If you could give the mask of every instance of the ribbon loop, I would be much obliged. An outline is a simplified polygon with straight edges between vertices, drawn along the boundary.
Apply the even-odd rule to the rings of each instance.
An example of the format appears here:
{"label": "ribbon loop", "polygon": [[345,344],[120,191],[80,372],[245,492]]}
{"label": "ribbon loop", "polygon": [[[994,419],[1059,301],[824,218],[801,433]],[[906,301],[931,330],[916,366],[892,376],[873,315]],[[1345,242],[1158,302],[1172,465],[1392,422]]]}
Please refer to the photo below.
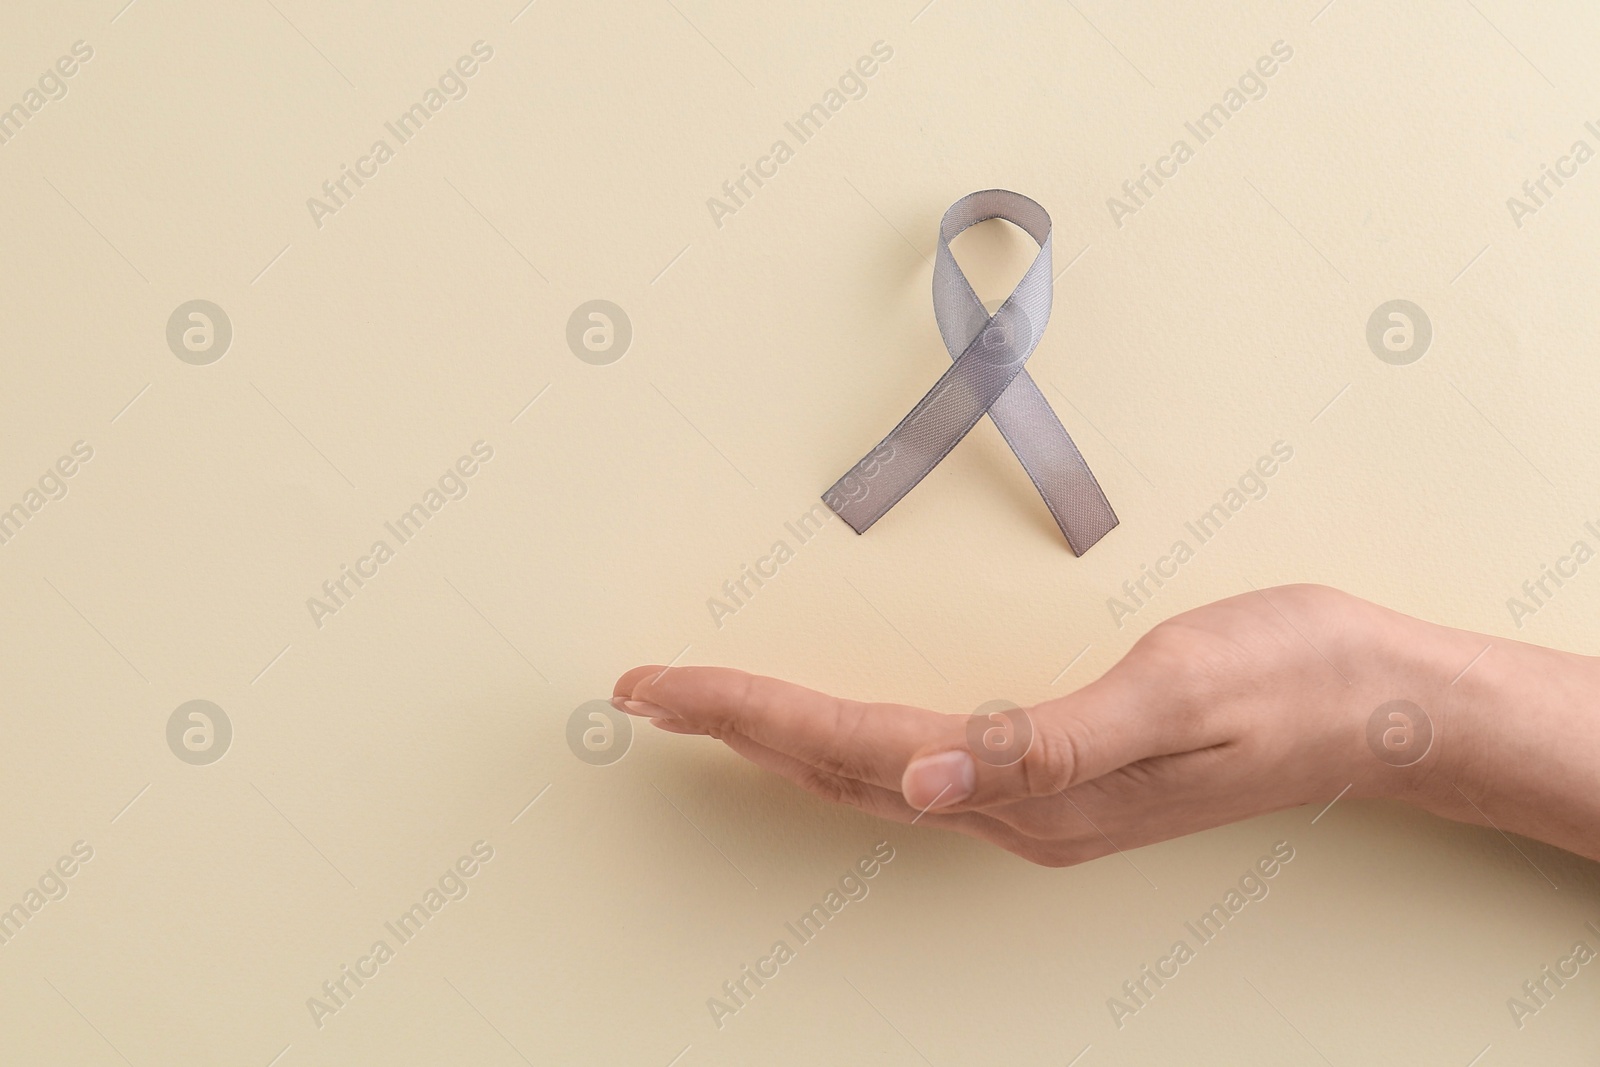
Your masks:
{"label": "ribbon loop", "polygon": [[[823,502],[859,534],[874,524],[942,460],[985,414],[989,415],[1027,472],[1074,553],[1080,555],[1118,524],[1118,519],[1077,447],[1023,366],[1039,343],[1051,312],[1053,291],[1051,219],[1043,207],[1031,199],[1008,190],[984,190],[962,197],[947,210],[941,222],[932,285],[935,317],[953,364],[890,433],[823,495]],[[1020,226],[1040,245],[1039,253],[1006,301],[991,316],[951,254],[949,242],[971,225],[998,217]]]}

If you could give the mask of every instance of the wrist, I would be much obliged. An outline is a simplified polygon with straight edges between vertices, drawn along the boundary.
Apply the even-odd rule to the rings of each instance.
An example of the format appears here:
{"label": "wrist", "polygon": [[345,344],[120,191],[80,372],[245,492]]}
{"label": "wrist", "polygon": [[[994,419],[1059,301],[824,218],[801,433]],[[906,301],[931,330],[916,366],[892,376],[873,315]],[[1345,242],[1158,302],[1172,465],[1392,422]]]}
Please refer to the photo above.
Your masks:
{"label": "wrist", "polygon": [[1460,688],[1495,650],[1489,638],[1433,624],[1364,601],[1361,661],[1365,664],[1363,693],[1368,705],[1360,707],[1371,795],[1400,800],[1434,811],[1449,803],[1461,771],[1462,741],[1482,736],[1480,701],[1461,699],[1468,690]]}
{"label": "wrist", "polygon": [[1415,728],[1432,733],[1427,750],[1411,763],[1386,750],[1369,729],[1367,794],[1401,800],[1448,818],[1530,836],[1600,859],[1600,660],[1433,624],[1368,604],[1370,613],[1363,631],[1364,650],[1357,657],[1372,667],[1366,696],[1412,702],[1422,715]]}

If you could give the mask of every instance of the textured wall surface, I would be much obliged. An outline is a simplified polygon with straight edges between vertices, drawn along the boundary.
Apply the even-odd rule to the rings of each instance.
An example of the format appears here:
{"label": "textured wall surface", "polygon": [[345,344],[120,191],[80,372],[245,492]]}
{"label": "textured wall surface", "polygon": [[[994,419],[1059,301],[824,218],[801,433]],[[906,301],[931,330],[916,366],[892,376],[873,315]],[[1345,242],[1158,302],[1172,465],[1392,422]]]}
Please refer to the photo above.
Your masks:
{"label": "textured wall surface", "polygon": [[[1551,849],[1373,801],[1315,805],[1063,870],[1040,869],[979,843],[823,805],[702,739],[618,727],[587,705],[636,662],[733,664],[836,692],[966,713],[990,699],[1036,702],[1092,680],[1162,617],[1254,586],[1321,581],[1439,622],[1594,653],[1600,567],[1586,558],[1551,597],[1523,592],[1581,543],[1600,550],[1600,266],[1599,16],[1589,4],[1458,0],[1179,4],[643,0],[615,3],[77,0],[0,11],[0,538],[0,909],[0,1061],[22,1064],[640,1064],[1573,1064],[1600,1046],[1600,964],[1518,1021],[1507,1002],[1581,942],[1600,950],[1597,869]],[[1028,368],[1084,451],[1123,524],[1082,559],[1068,553],[1038,496],[987,420],[867,536],[795,525],[948,366],[929,303],[938,217],[960,194],[994,185],[1028,193],[1055,217],[1056,313]],[[1003,300],[1032,254],[1025,236],[992,222],[956,242],[983,299]],[[1209,941],[1188,928],[1276,849],[1275,876]],[[789,929],[864,859],[875,875],[808,941]],[[735,1006],[723,990],[785,941],[775,976]],[[1136,1005],[1123,988],[1187,944],[1178,974]],[[1221,501],[1230,517],[1204,540],[1187,526]]]}

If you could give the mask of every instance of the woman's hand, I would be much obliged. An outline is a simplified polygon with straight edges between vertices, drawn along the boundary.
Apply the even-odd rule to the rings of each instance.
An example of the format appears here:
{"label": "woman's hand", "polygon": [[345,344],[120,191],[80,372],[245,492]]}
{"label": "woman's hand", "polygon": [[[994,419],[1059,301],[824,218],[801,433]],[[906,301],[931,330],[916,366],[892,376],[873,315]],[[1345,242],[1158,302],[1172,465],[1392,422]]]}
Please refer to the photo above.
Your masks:
{"label": "woman's hand", "polygon": [[[1600,859],[1600,682],[1594,660],[1434,626],[1322,586],[1290,586],[1231,598],[1180,615],[1157,626],[1105,675],[1074,693],[1024,709],[1015,755],[985,748],[983,723],[969,733],[969,718],[901,705],[842,700],[777,680],[716,667],[636,667],[617,680],[614,704],[671,732],[713,735],[749,760],[821,796],[897,821],[926,823],[981,837],[1039,864],[1063,866],[1292,806],[1329,803],[1341,795],[1399,797],[1446,816],[1527,833]],[[1580,735],[1510,746],[1503,714],[1513,697],[1519,716]],[[1422,710],[1394,719],[1377,709],[1393,700],[1408,700]]]}

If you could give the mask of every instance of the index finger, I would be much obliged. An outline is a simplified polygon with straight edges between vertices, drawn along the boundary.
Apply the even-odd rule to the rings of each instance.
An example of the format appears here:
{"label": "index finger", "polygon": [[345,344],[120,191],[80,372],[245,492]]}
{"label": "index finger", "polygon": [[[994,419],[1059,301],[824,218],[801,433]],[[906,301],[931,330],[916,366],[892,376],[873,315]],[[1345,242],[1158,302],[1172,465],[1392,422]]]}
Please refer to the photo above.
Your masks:
{"label": "index finger", "polygon": [[824,771],[898,791],[907,762],[921,748],[961,736],[962,719],[906,705],[847,701],[799,685],[730,668],[694,666],[669,668],[642,665],[624,674],[615,685],[614,697],[656,705],[687,726],[714,731],[734,731],[769,748],[798,758]]}

